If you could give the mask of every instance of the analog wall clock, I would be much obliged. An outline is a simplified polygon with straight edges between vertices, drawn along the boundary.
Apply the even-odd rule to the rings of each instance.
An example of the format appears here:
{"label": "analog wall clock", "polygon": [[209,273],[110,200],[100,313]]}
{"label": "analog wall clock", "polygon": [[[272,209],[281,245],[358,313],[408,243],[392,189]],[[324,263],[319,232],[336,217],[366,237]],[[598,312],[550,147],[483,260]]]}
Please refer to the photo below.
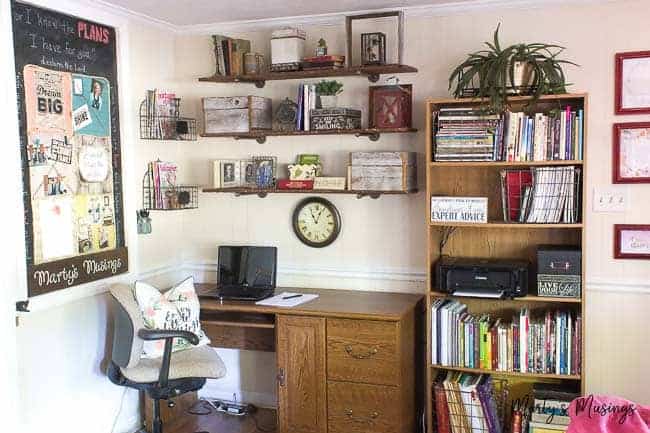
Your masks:
{"label": "analog wall clock", "polygon": [[341,220],[340,215],[336,207],[326,199],[318,197],[310,197],[301,201],[294,211],[292,220],[294,232],[301,241],[308,246],[318,248],[330,245],[339,236],[341,225]]}

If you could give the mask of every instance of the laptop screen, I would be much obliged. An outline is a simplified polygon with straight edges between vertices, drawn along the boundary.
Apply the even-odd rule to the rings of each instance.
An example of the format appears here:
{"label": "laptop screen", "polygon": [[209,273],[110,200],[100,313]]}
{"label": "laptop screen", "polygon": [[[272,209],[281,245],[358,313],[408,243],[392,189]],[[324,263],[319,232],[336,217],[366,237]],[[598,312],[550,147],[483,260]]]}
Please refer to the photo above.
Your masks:
{"label": "laptop screen", "polygon": [[219,287],[233,286],[250,287],[267,287],[275,288],[276,280],[276,271],[277,247],[241,246],[219,246],[218,255],[218,266],[219,270],[218,281]]}

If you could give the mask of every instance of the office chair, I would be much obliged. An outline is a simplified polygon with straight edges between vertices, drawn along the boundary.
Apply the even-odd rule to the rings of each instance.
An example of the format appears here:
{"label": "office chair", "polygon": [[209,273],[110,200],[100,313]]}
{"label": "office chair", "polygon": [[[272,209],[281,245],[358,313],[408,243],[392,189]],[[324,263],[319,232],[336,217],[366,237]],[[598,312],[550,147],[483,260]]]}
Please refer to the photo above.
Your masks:
{"label": "office chair", "polygon": [[[207,378],[220,378],[225,375],[226,369],[221,359],[211,347],[205,346],[178,351],[172,354],[172,338],[184,338],[195,346],[199,341],[199,337],[189,331],[171,330],[153,330],[145,329],[142,314],[133,293],[133,288],[126,285],[116,285],[111,288],[110,292],[116,303],[111,361],[108,367],[107,376],[112,383],[144,391],[154,402],[153,412],[152,433],[163,433],[163,427],[160,415],[160,400],[168,400],[184,393],[198,390],[203,387]],[[153,359],[141,358],[143,341],[158,340],[165,339],[164,353],[162,357]],[[174,404],[169,402],[171,408]]]}

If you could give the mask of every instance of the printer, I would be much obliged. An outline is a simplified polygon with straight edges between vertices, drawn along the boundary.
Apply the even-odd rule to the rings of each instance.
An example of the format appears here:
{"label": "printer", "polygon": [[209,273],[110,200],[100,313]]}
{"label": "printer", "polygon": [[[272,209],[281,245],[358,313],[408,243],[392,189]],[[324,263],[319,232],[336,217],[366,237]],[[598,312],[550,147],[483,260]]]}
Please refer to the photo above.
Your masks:
{"label": "printer", "polygon": [[520,260],[485,259],[475,258],[459,258],[444,256],[436,263],[436,282],[438,291],[459,296],[481,297],[501,299],[506,298],[522,297],[527,295],[529,282],[529,262]]}

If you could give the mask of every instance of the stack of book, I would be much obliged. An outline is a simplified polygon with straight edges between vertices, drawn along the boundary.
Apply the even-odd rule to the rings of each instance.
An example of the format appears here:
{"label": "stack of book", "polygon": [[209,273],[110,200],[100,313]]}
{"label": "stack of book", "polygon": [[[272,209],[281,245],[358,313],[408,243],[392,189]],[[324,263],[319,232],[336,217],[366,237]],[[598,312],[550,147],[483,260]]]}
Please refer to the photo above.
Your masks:
{"label": "stack of book", "polygon": [[435,143],[434,160],[439,161],[490,161],[495,160],[496,153],[495,148],[497,129],[502,129],[502,120],[500,115],[488,114],[476,108],[441,108],[437,114],[437,129],[435,137]]}
{"label": "stack of book", "polygon": [[509,323],[500,318],[494,319],[489,314],[475,315],[468,313],[466,305],[454,300],[437,299],[432,306],[432,363],[436,365],[513,372],[566,375],[580,375],[581,363],[581,327],[582,319],[580,315],[568,310],[548,311],[532,315],[529,309],[523,308]]}
{"label": "stack of book", "polygon": [[570,422],[569,411],[569,406],[572,400],[579,397],[581,393],[576,389],[568,389],[562,386],[552,384],[536,383],[533,387],[534,404],[529,423],[529,433],[565,432]]}
{"label": "stack of book", "polygon": [[338,69],[344,67],[345,56],[337,55],[322,55],[324,56],[305,57],[301,63],[303,70],[317,70]]}
{"label": "stack of book", "polygon": [[502,208],[505,222],[536,223],[575,223],[580,221],[581,196],[580,198],[581,169],[573,166],[564,166],[560,167],[535,167],[530,169],[512,170],[501,170]]}
{"label": "stack of book", "polygon": [[317,103],[316,84],[301,84],[298,88],[298,97],[297,95],[298,104],[296,120],[296,130],[303,131],[311,131],[310,116],[311,110],[316,109]]}
{"label": "stack of book", "polygon": [[240,75],[244,74],[244,54],[251,52],[251,44],[250,40],[240,39],[235,39],[220,35],[212,35],[215,49],[215,54],[218,74],[226,76],[235,75]]}
{"label": "stack of book", "polygon": [[491,433],[503,433],[502,422],[499,411],[493,383],[490,375],[479,375],[449,371],[441,372],[435,380],[433,385],[434,397],[435,416],[438,433],[470,433],[474,432]]}
{"label": "stack of book", "polygon": [[477,108],[443,108],[436,113],[438,126],[435,136],[435,146],[434,153],[436,161],[510,161],[514,162],[564,160],[582,160],[584,135],[584,109],[573,110],[569,105],[562,109],[544,113],[527,114],[523,112],[506,112],[502,115],[488,114]]}
{"label": "stack of book", "polygon": [[171,162],[153,161],[148,163],[148,168],[146,182],[149,194],[145,195],[148,197],[148,203],[143,203],[144,207],[150,209],[168,209],[172,208],[170,201],[170,197],[166,192],[173,191],[176,187],[176,179],[177,165]]}

